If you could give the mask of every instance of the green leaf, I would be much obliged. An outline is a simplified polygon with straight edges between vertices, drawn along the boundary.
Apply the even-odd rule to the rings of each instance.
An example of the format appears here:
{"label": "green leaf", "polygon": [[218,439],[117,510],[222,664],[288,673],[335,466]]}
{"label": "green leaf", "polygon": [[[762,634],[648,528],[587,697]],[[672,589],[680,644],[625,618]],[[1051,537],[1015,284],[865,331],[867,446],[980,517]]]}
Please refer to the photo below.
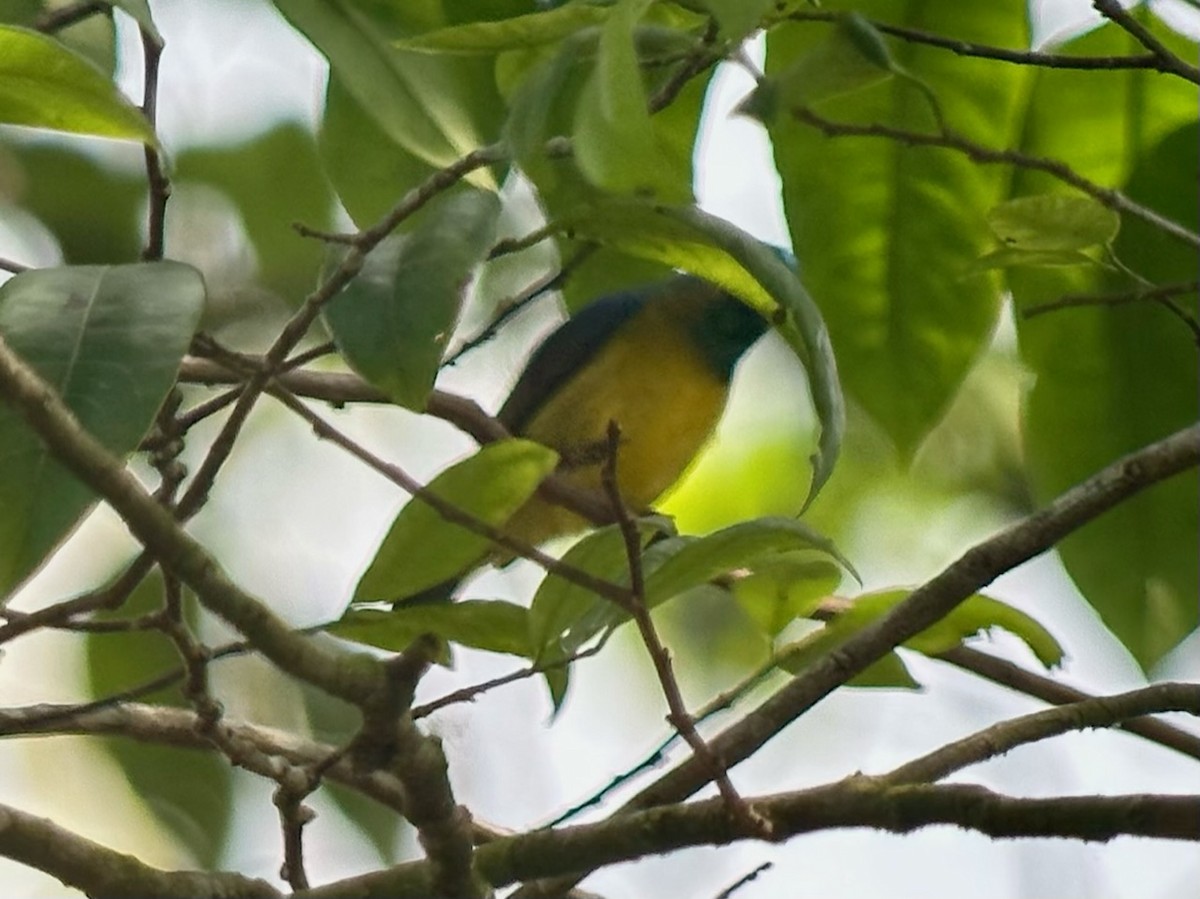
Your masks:
{"label": "green leaf", "polygon": [[[1158,304],[1138,303],[1102,308],[1071,308],[1025,320],[1018,310],[1073,294],[1128,292],[1139,285],[1114,273],[1095,268],[1011,270],[1008,275],[1015,302],[1022,360],[1035,376],[1023,408],[1021,431],[1035,499],[1045,501],[1115,460],[1200,418],[1195,386],[1199,378],[1195,340],[1181,321]],[[1143,70],[1112,72],[1099,81],[1085,72],[1038,70],[1021,151],[1062,160],[1076,172],[1100,184],[1121,186],[1132,198],[1195,230],[1200,227],[1195,201],[1196,87]],[[1193,471],[1141,492],[1065,539],[1058,548],[1070,575],[1110,629],[1144,667],[1151,666],[1198,624],[1195,598],[1200,588],[1196,547],[1200,539],[1197,476]],[[1197,279],[1196,253],[1128,215],[1113,245],[1116,256],[1143,278],[1158,284]],[[1055,51],[1104,57],[1137,54],[1144,49],[1119,26],[1108,24]],[[1197,46],[1164,25],[1142,5],[1133,14],[1174,53],[1194,58]],[[1040,173],[1018,172],[1014,195],[1066,189]]]}
{"label": "green leaf", "polygon": [[[504,112],[498,96],[488,61],[437,57],[403,51],[391,45],[390,39],[409,32],[405,7],[373,7],[369,10],[351,0],[274,0],[278,10],[324,54],[343,86],[396,144],[433,167],[440,168],[495,139]],[[496,182],[487,170],[477,170],[467,179],[481,187],[493,188]]]}
{"label": "green leaf", "polygon": [[504,601],[467,600],[448,604],[417,604],[386,611],[366,608],[351,609],[338,621],[325,628],[335,636],[394,652],[405,650],[419,635],[430,633],[462,646],[528,658],[532,658],[529,635],[529,612],[526,608]]}
{"label": "green leaf", "polygon": [[[67,26],[55,29],[53,36],[56,41],[93,63],[106,77],[111,77],[115,70],[115,28],[112,15],[102,9]],[[51,4],[43,0],[0,0],[0,22],[37,31],[40,20],[46,15]]]}
{"label": "green leaf", "polygon": [[[257,281],[296,306],[312,286],[319,270],[321,254],[315,241],[298,237],[292,223],[301,222],[317,228],[329,225],[333,198],[318,159],[314,140],[306,128],[294,122],[282,123],[242,143],[209,147],[190,147],[179,154],[173,178],[178,185],[199,182],[220,189],[237,207],[253,247],[258,266]],[[280,171],[287,171],[287,178],[276,177]]]}
{"label": "green leaf", "polygon": [[[807,367],[812,400],[822,429],[816,454],[812,457],[813,479],[805,505],[806,509],[833,471],[844,430],[845,412],[838,372],[822,315],[794,273],[774,249],[758,241],[730,223],[691,207],[675,207],[628,200],[613,199],[586,206],[559,220],[558,225],[577,239],[590,240],[632,256],[659,262],[694,273],[741,297],[770,319]],[[787,317],[779,324],[776,310],[783,310]]]}
{"label": "green leaf", "polygon": [[[122,457],[134,451],[174,382],[178,367],[197,325],[205,297],[203,281],[195,269],[177,262],[161,262],[123,266],[44,269],[20,273],[0,287],[0,332],[13,350],[60,394],[82,425],[112,453]],[[5,593],[35,570],[95,501],[93,493],[55,461],[38,437],[10,407],[0,405],[0,595]]]}
{"label": "green leaf", "polygon": [[[882,60],[878,53],[864,53],[861,36],[851,23],[860,21],[860,17],[852,15],[844,18],[819,41],[802,51],[788,67],[772,77],[763,80],[736,110],[772,126],[778,116],[788,114],[791,109],[872,86],[890,78],[894,73],[885,45]],[[874,29],[867,23],[867,28],[874,34]]]}
{"label": "green leaf", "polygon": [[[1059,665],[1063,656],[1062,648],[1050,633],[1033,618],[1006,604],[980,594],[975,594],[955,608],[949,615],[903,644],[905,648],[934,656],[961,644],[966,638],[996,627],[1006,630],[1023,641],[1047,668]],[[819,630],[777,652],[780,668],[798,675],[810,664],[839,646],[862,629],[883,616],[909,596],[912,591],[898,589],[865,594],[855,599],[835,618]],[[886,686],[917,687],[899,657],[892,653],[850,682],[854,686]]]}
{"label": "green leaf", "polygon": [[356,371],[402,406],[423,411],[459,312],[463,292],[476,266],[482,262],[493,242],[501,203],[495,194],[464,188],[439,199],[427,210],[413,232],[391,237],[369,254],[359,275],[325,308],[324,314],[341,353]]}
{"label": "green leaf", "polygon": [[[825,627],[815,631],[798,640],[784,646],[776,654],[777,664],[780,669],[795,675],[801,674],[809,665],[828,654],[845,640],[845,635]],[[904,662],[894,650],[873,663],[849,681],[845,685],[860,688],[886,688],[918,690],[922,685],[913,678]]]}
{"label": "green leaf", "polygon": [[701,538],[685,539],[685,543],[646,578],[647,603],[653,605],[738,568],[752,568],[763,558],[802,549],[816,549],[832,557],[853,574],[853,567],[837,550],[831,541],[795,519],[780,517],[768,517],[739,523]]}
{"label": "green leaf", "polygon": [[702,0],[700,5],[711,13],[719,24],[721,37],[732,40],[741,40],[757,28],[767,10],[774,5],[774,0]]}
{"label": "green leaf", "polygon": [[[201,867],[212,871],[218,864],[233,820],[233,769],[221,755],[209,749],[183,749],[127,739],[103,739],[100,745],[110,754],[150,813],[189,850]],[[84,642],[89,694],[98,699],[135,687],[180,666],[179,655],[166,637],[155,630],[88,634]],[[99,612],[98,617],[103,620],[148,614],[162,607],[163,577],[155,572],[136,589],[118,613]],[[175,686],[140,701],[182,708],[186,705]],[[197,606],[190,594],[184,593],[187,618],[194,618]]]}
{"label": "green leaf", "polygon": [[988,226],[1005,247],[1018,250],[1045,252],[1075,251],[1109,244],[1116,236],[1120,227],[1120,216],[1090,197],[1058,194],[1041,194],[1017,198],[998,205],[987,213]]}
{"label": "green leaf", "polygon": [[434,30],[395,42],[402,49],[431,53],[474,54],[494,54],[508,50],[536,48],[565,39],[583,29],[603,22],[609,15],[612,7],[577,0],[557,7],[497,21],[477,21]]}
{"label": "green leaf", "polygon": [[[627,618],[618,606],[587,589],[551,573],[544,578],[535,595],[530,608],[529,627],[530,645],[538,662],[551,662],[569,657],[601,631]],[[595,531],[574,544],[562,558],[563,564],[619,585],[629,585],[629,565],[624,538],[618,526],[611,525]],[[659,525],[652,520],[638,523],[643,543],[659,531]]]}
{"label": "green leaf", "polygon": [[135,262],[142,248],[140,230],[145,194],[144,175],[117,172],[76,151],[78,142],[65,146],[54,146],[44,142],[4,143],[0,136],[0,144],[15,162],[17,187],[14,200],[35,215],[49,228],[60,243],[65,261],[70,264],[111,264],[122,261]]}
{"label": "green leaf", "polygon": [[[944,652],[961,644],[964,639],[994,628],[1002,628],[1022,640],[1045,667],[1051,668],[1061,663],[1063,656],[1062,647],[1052,635],[1031,616],[1000,601],[981,594],[974,594],[937,623],[905,642],[904,646],[930,656]],[[847,612],[839,616],[830,627],[844,634],[857,630],[887,613],[911,594],[911,590],[897,589],[865,594],[855,599]]]}
{"label": "green leaf", "polygon": [[789,555],[777,560],[755,563],[753,573],[734,581],[731,590],[740,606],[765,635],[773,638],[797,618],[810,616],[819,603],[836,588],[842,576],[837,566],[824,560],[798,559]]}
{"label": "green leaf", "polygon": [[422,181],[435,170],[432,166],[395,143],[346,88],[338,76],[331,72],[327,83],[324,113],[318,139],[321,164],[352,220],[361,227],[378,221],[406,191]]}
{"label": "green leaf", "polygon": [[[1195,386],[1200,379],[1194,338],[1181,320],[1157,304],[1137,303],[1118,307],[1065,309],[1020,323],[1022,356],[1037,376],[1026,405],[1023,432],[1036,496],[1050,498],[1122,455],[1195,422],[1200,415]],[[1068,537],[1060,546],[1061,556],[1074,581],[1108,626],[1143,665],[1150,666],[1197,626],[1196,596],[1200,586],[1196,548],[1200,540],[1196,473],[1190,472],[1142,492]],[[1200,218],[1185,174],[1200,150],[1195,124],[1184,126],[1150,149],[1135,170],[1125,192],[1192,229],[1200,228]],[[1154,231],[1153,227],[1131,218],[1114,244],[1117,258],[1156,284],[1195,279],[1200,275],[1194,251]],[[1129,283],[1109,274],[1078,285],[1014,278],[1014,294],[1020,304],[1053,300],[1061,293],[1129,291]]]}
{"label": "green leaf", "polygon": [[647,99],[634,40],[634,30],[652,0],[620,0],[603,26],[595,68],[579,99],[573,133],[574,156],[580,170],[597,187],[618,194],[652,195],[667,201],[686,201],[691,199],[691,184],[687,168],[674,165],[663,145],[647,107]]}
{"label": "green leaf", "polygon": [[49,37],[26,29],[0,25],[0,122],[58,131],[140,141],[152,145],[156,143],[154,132],[140,111],[120,94],[115,85],[88,61],[68,50]]}
{"label": "green leaf", "polygon": [[985,254],[971,264],[969,273],[1020,267],[1049,267],[1094,266],[1099,265],[1097,260],[1077,250],[1038,250],[1014,248],[1002,248]]}
{"label": "green leaf", "polygon": [[[414,498],[401,510],[356,588],[353,598],[357,601],[397,600],[458,576],[483,559],[491,545],[488,539],[447,521],[426,504]],[[559,458],[553,451],[529,441],[513,439],[490,444],[471,457],[447,469],[429,484],[427,490],[473,517],[493,526],[501,526],[533,493],[544,478],[553,471]]]}
{"label": "green leaf", "polygon": [[[969,369],[992,336],[1002,293],[994,277],[959,278],[990,245],[983,214],[1006,196],[1009,174],[1003,167],[981,165],[954,151],[910,146],[885,138],[830,137],[781,113],[770,130],[793,246],[807,285],[826,318],[847,393],[883,427],[904,457],[910,457],[950,404]],[[895,41],[891,68],[906,75],[814,105],[814,111],[830,119],[863,125],[880,124],[910,131],[935,132],[938,126],[930,96],[949,126],[979,144],[999,148],[1010,146],[1019,130],[1026,68],[987,60],[961,58],[938,48]],[[983,4],[921,4],[903,0],[831,0],[822,7],[996,46],[1027,47],[1026,4],[1021,0]],[[829,37],[829,24],[788,22],[772,29],[767,38],[767,73],[775,78]]]}

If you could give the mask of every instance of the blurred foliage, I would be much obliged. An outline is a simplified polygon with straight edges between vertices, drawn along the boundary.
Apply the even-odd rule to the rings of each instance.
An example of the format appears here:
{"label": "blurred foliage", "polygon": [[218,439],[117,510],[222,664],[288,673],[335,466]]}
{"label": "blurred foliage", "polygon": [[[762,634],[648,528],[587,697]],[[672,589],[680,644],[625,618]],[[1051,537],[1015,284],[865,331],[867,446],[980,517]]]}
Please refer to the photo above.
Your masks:
{"label": "blurred foliage", "polygon": [[[177,748],[113,737],[104,743],[134,790],[160,822],[175,835],[204,869],[215,869],[219,865],[232,822],[234,796],[233,771],[226,761],[210,751],[187,751],[182,756]],[[89,634],[84,647],[88,686],[93,696],[101,698],[135,688],[180,666],[180,655],[162,632],[135,631]],[[118,614],[100,613],[99,619],[107,620],[159,613],[164,607],[164,581],[156,572],[138,586]],[[142,701],[171,706],[188,706],[177,683],[142,697]],[[198,609],[194,596],[184,593],[188,622],[195,625]],[[179,775],[183,765],[187,776]]]}
{"label": "blurred foliage", "polygon": [[[0,290],[0,332],[62,391],[85,425],[126,457],[138,448],[208,305],[202,327],[236,351],[260,351],[265,333],[310,294],[341,240],[301,236],[293,226],[369,228],[402,200],[422,208],[366,260],[361,277],[326,309],[339,360],[408,409],[424,410],[466,302],[481,320],[511,313],[515,285],[536,285],[579,255],[557,292],[568,310],[681,267],[726,287],[768,316],[805,379],[776,368],[747,380],[739,402],[767,410],[754,425],[727,429],[662,505],[676,519],[638,518],[647,593],[671,639],[687,640],[710,674],[787,656],[781,667],[797,673],[908,595],[902,587],[871,593],[830,621],[826,601],[841,593],[912,568],[927,576],[963,547],[953,510],[966,506],[981,529],[1036,507],[1120,457],[1199,418],[1196,290],[1181,290],[1169,306],[1140,294],[1198,278],[1195,247],[1028,166],[993,165],[929,141],[965,141],[976,157],[1008,149],[1062,163],[1195,232],[1198,91],[1187,80],[1148,70],[1043,68],[969,56],[884,34],[888,22],[993,47],[1028,48],[1027,4],[837,0],[822,3],[650,2],[275,0],[274,7],[330,66],[318,125],[265,119],[255,135],[163,151],[174,193],[167,209],[167,262],[140,264],[150,200],[140,144],[77,138],[145,135],[146,120],[116,88],[113,13],[155,31],[150,5],[131,0],[46,37],[27,30],[51,7],[33,0],[0,0],[0,52],[16,47],[37,64],[0,69],[0,121],[59,132],[51,138],[13,127],[0,132],[0,201],[30,214],[56,239],[65,265],[17,275]],[[415,500],[396,517],[332,630],[339,638],[394,652],[420,633],[541,666],[556,709],[566,699],[571,658],[627,622],[626,612],[558,576],[545,577],[528,607],[492,599],[388,610],[378,604],[452,579],[488,555],[487,545]],[[1197,627],[1199,484],[1194,472],[1146,491],[1071,535],[1060,548],[1068,572],[1116,638],[1148,669]],[[767,73],[738,109],[763,124],[772,144],[798,275],[774,249],[693,206],[694,158],[714,66],[760,25],[766,25]],[[53,465],[22,422],[0,419],[0,590],[21,583],[72,531],[94,498]],[[132,784],[206,867],[218,862],[232,801],[228,767],[206,754],[180,779],[176,752],[112,741],[110,748]],[[499,526],[556,463],[542,447],[496,443],[429,482],[432,489]],[[87,638],[89,689],[100,697],[176,664],[161,634],[136,631]],[[1033,619],[982,596],[906,648],[934,655],[992,626],[1017,634],[1047,666],[1058,661],[1058,643]],[[566,549],[565,561],[622,585],[631,581],[625,536],[610,526]],[[1050,49],[1093,57],[1139,54],[1143,47],[1110,23]],[[395,817],[338,793],[385,863],[395,856],[399,832]],[[348,708],[308,696],[309,722],[318,734],[343,743],[358,726]],[[915,687],[901,655],[893,654],[855,681],[856,686]],[[439,170],[484,147],[495,156],[433,202]],[[1140,5],[1135,14],[1172,51],[1190,62],[1197,48]],[[137,617],[161,604],[161,582],[148,580],[116,616]],[[812,114],[875,133],[829,136],[803,119]],[[1089,306],[1041,308],[1080,295],[1102,299]]]}

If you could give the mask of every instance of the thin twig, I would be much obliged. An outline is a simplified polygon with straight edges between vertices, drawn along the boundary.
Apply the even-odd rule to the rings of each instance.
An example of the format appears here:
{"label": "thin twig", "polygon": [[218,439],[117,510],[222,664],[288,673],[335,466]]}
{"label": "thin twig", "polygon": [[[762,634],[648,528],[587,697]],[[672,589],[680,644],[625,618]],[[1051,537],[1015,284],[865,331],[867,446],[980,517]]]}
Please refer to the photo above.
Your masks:
{"label": "thin twig", "polygon": [[[1096,697],[1049,677],[1035,673],[1011,662],[965,646],[959,646],[938,654],[934,658],[947,662],[996,684],[1055,705],[1082,702]],[[1200,735],[1175,727],[1163,720],[1151,717],[1140,717],[1122,721],[1115,726],[1119,729],[1200,761]]]}
{"label": "thin twig", "polygon": [[807,107],[795,107],[791,111],[795,118],[816,128],[829,137],[863,137],[882,138],[914,146],[928,146],[954,150],[977,162],[988,164],[1006,164],[1046,173],[1092,197],[1106,207],[1138,217],[1164,233],[1194,248],[1200,248],[1200,235],[1152,209],[1134,201],[1120,191],[1099,185],[1083,177],[1067,164],[1059,160],[1034,156],[1016,150],[988,148],[951,131],[940,133],[917,132],[878,123],[864,125],[830,120]]}
{"label": "thin twig", "polygon": [[562,288],[570,276],[598,247],[594,244],[584,244],[573,254],[572,258],[562,265],[558,271],[541,279],[530,286],[518,296],[497,304],[497,315],[475,336],[466,341],[443,361],[442,366],[452,366],[465,354],[491,340],[498,332],[502,325],[537,299],[548,293]]}
{"label": "thin twig", "polygon": [[1108,19],[1124,30],[1162,62],[1163,71],[1176,75],[1195,84],[1200,84],[1200,69],[1188,63],[1175,54],[1116,0],[1093,0],[1092,6]]}
{"label": "thin twig", "polygon": [[384,460],[348,437],[312,411],[293,395],[276,386],[268,389],[272,396],[307,422],[318,436],[331,441],[420,501],[426,503],[447,521],[485,538],[497,546],[536,563],[547,571],[613,602],[629,612],[629,590],[561,561],[479,519],[427,489],[422,483],[397,466]]}
{"label": "thin twig", "polygon": [[17,274],[29,270],[30,266],[25,265],[6,258],[0,257],[0,270],[8,271],[12,273]]}
{"label": "thin twig", "polygon": [[325,305],[357,276],[368,253],[404,221],[441,193],[455,185],[472,172],[502,159],[506,150],[497,143],[472,152],[433,174],[409,192],[375,225],[360,232],[355,244],[336,267],[285,324],[263,358],[263,366],[245,382],[240,396],[201,464],[191,484],[179,503],[179,513],[184,521],[194,514],[205,502],[207,495],[257,400],[279,370],[292,350],[303,338]]}
{"label": "thin twig", "polygon": [[624,542],[630,579],[630,603],[628,608],[650,657],[669,710],[668,721],[690,747],[699,763],[708,766],[710,777],[735,818],[747,834],[768,840],[771,835],[771,822],[751,808],[739,794],[729,778],[725,765],[697,732],[694,720],[688,711],[673,670],[670,654],[658,635],[647,604],[642,559],[642,538],[634,518],[628,511],[620,491],[617,467],[622,433],[617,421],[610,421],[607,432],[608,452],[601,472],[602,482],[610,500]]}
{"label": "thin twig", "polygon": [[1043,710],[1007,720],[940,747],[926,755],[900,766],[882,777],[888,782],[898,784],[936,782],[966,767],[988,760],[1020,746],[1040,741],[1060,734],[1083,729],[1112,727],[1127,720],[1155,713],[1182,712],[1200,715],[1200,685],[1176,683],[1161,683],[1114,696],[1096,697]]}
{"label": "thin twig", "polygon": [[754,881],[763,873],[773,868],[773,862],[763,862],[733,883],[719,892],[713,899],[729,899],[736,892],[744,886]]}
{"label": "thin twig", "polygon": [[1187,326],[1196,340],[1200,341],[1200,319],[1176,303],[1169,302],[1175,297],[1193,294],[1200,290],[1200,280],[1139,288],[1121,293],[1067,295],[1050,302],[1033,305],[1021,310],[1022,318],[1029,319],[1051,312],[1069,308],[1105,306],[1114,306],[1140,302],[1157,302],[1163,304]]}
{"label": "thin twig", "polygon": [[[148,142],[143,148],[149,195],[148,203],[147,241],[140,257],[145,261],[161,260],[164,254],[166,209],[171,193],[171,183],[164,170],[158,149]],[[152,130],[156,128],[159,68],[163,45],[161,39],[144,27],[140,31],[144,63],[144,82],[142,111]]]}
{"label": "thin twig", "polygon": [[610,629],[595,644],[561,659],[557,659],[549,663],[538,663],[496,678],[453,691],[427,703],[413,707],[411,713],[414,720],[418,720],[448,706],[459,703],[473,701],[481,695],[494,689],[524,680],[554,670],[564,668],[576,662],[593,656],[602,650],[612,632]]}
{"label": "thin twig", "polygon": [[[925,45],[947,50],[960,56],[986,59],[1026,66],[1059,69],[1092,70],[1118,70],[1137,69],[1164,72],[1174,71],[1155,54],[1104,56],[1088,56],[1025,50],[1016,50],[969,42],[918,29],[870,19],[869,24],[877,31],[911,43]],[[785,18],[795,21],[811,21],[835,23],[844,19],[844,13],[822,10],[798,10],[787,13]]]}

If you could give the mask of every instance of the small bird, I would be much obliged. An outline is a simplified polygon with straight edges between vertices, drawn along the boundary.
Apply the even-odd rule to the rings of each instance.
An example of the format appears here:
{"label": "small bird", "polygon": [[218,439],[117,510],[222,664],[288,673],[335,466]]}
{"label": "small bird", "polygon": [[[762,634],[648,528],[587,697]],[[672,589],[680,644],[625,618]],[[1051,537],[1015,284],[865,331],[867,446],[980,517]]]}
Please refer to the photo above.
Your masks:
{"label": "small bird", "polygon": [[[620,435],[616,456],[617,485],[626,506],[640,514],[679,478],[711,435],[724,409],[735,364],[767,329],[765,318],[737,298],[699,277],[678,274],[663,282],[594,300],[548,336],[533,353],[497,417],[510,433],[538,442],[560,453],[559,474],[577,485],[599,491],[608,452],[608,427],[615,421]],[[575,513],[535,496],[515,513],[503,530],[530,545],[585,529],[589,523]],[[426,602],[447,599],[467,572],[401,602]]]}

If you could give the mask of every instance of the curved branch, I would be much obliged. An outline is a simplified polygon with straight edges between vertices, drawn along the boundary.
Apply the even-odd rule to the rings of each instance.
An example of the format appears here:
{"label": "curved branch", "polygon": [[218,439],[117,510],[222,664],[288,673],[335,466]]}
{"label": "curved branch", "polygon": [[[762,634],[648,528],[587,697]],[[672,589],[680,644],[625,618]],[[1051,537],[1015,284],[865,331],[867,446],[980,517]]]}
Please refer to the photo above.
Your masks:
{"label": "curved branch", "polygon": [[1200,69],[1186,62],[1168,48],[1116,0],[1093,0],[1092,6],[1105,17],[1127,32],[1161,62],[1160,70],[1177,76],[1196,84],[1200,84]]}
{"label": "curved branch", "polygon": [[[1124,834],[1200,842],[1200,796],[1148,795],[1012,798],[975,785],[887,785],[883,779],[858,775],[829,786],[749,799],[755,809],[770,818],[778,841],[824,829],[862,827],[901,834],[936,825],[954,825],[996,838],[1057,837],[1102,842]],[[596,823],[556,829],[545,829],[501,839],[478,849],[479,871],[497,888],[523,880],[559,877],[688,847],[725,844],[738,837],[738,820],[720,797],[707,800],[653,809]],[[344,895],[404,897],[429,896],[428,866],[412,862],[296,894],[297,899],[333,899]],[[560,892],[528,892],[532,896],[558,896]]]}
{"label": "curved branch", "polygon": [[0,804],[0,855],[51,875],[67,886],[74,887],[91,896],[154,896],[166,899],[190,899],[197,896],[220,896],[229,899],[277,899],[283,895],[264,881],[226,872],[163,871],[145,864],[133,856],[110,849],[78,835],[47,820]]}
{"label": "curved branch", "polygon": [[1076,730],[1112,727],[1128,719],[1156,713],[1183,712],[1200,715],[1200,685],[1180,683],[1162,683],[1117,695],[1092,698],[1043,710],[1004,721],[941,747],[926,755],[905,764],[884,775],[884,779],[893,784],[935,782],[963,768],[1005,753],[1017,747]]}
{"label": "curved branch", "polygon": [[1099,185],[1082,176],[1061,160],[1033,156],[1016,150],[989,148],[951,131],[931,133],[906,130],[879,123],[865,125],[831,120],[806,107],[797,107],[790,111],[797,120],[813,126],[829,137],[851,136],[884,138],[908,145],[935,147],[953,150],[965,155],[973,161],[985,164],[1007,164],[1045,173],[1081,191],[1108,208],[1136,216],[1162,232],[1193,248],[1200,248],[1200,235],[1150,208],[1134,201],[1121,191]]}
{"label": "curved branch", "polygon": [[[1120,502],[1153,484],[1200,464],[1200,423],[1122,458],[1035,512],[975,546],[913,593],[886,615],[854,635],[832,653],[814,663],[755,710],[710,741],[712,747],[730,766],[750,756],[792,721],[887,652],[934,624],[967,598],[1004,573],[1053,547],[1056,542]],[[705,785],[707,768],[691,757],[633,798],[625,808],[634,809],[680,801]]]}
{"label": "curved branch", "polygon": [[361,703],[384,688],[384,674],[380,662],[367,656],[324,645],[297,633],[263,603],[237,586],[225,575],[204,547],[183,530],[179,522],[144,489],[137,479],[82,426],[54,390],[13,353],[0,336],[0,396],[13,406],[45,443],[52,455],[92,490],[110,504],[141,544],[195,592],[204,606],[238,629],[268,658],[285,671],[351,703]]}

